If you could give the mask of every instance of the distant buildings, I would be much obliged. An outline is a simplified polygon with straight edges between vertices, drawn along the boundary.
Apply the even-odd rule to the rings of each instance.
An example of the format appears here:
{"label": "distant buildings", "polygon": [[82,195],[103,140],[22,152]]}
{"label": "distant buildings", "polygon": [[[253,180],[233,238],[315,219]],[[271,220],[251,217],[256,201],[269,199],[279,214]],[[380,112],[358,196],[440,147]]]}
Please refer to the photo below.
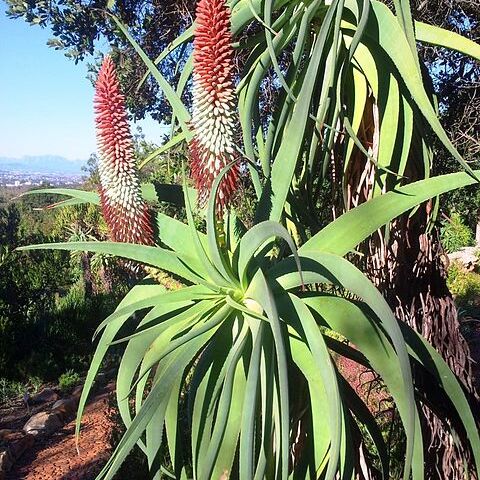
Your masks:
{"label": "distant buildings", "polygon": [[57,173],[36,173],[10,172],[0,171],[0,187],[15,188],[38,186],[48,185],[55,186],[60,186],[73,185],[81,183],[82,179],[81,175]]}

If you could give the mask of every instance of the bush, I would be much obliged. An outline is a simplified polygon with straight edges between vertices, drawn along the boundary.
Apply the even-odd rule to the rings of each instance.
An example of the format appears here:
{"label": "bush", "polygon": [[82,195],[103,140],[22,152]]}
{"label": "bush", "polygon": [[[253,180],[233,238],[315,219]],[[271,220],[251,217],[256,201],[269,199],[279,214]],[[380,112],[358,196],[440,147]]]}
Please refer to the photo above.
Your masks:
{"label": "bush", "polygon": [[464,247],[471,246],[474,244],[474,238],[472,233],[468,226],[466,226],[459,213],[453,212],[449,220],[444,221],[441,231],[441,238],[443,246],[448,253],[451,253],[459,250]]}
{"label": "bush", "polygon": [[11,400],[24,394],[26,390],[26,388],[24,384],[20,382],[12,381],[4,378],[0,378],[0,404],[4,404],[9,402]]}
{"label": "bush", "polygon": [[480,296],[480,276],[478,273],[466,271],[459,262],[454,262],[449,266],[447,281],[448,286],[451,292],[455,297],[457,305],[461,307],[471,305],[477,301]]}
{"label": "bush", "polygon": [[72,370],[68,370],[68,371],[61,375],[58,380],[59,384],[59,389],[64,393],[70,392],[73,388],[79,384],[81,380],[79,374]]}

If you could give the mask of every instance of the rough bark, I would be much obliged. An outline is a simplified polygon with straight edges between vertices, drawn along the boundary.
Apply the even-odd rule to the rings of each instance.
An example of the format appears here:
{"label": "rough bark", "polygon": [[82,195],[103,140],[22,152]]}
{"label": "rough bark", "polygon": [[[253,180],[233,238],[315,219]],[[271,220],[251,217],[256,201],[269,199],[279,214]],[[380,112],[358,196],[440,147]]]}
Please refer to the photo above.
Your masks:
{"label": "rough bark", "polygon": [[[372,239],[367,246],[369,253],[366,257],[366,268],[369,275],[382,292],[398,319],[406,323],[416,330],[437,349],[469,393],[472,403],[476,403],[475,392],[472,382],[472,368],[468,345],[461,333],[455,304],[446,284],[445,268],[442,259],[443,252],[437,235],[426,233],[426,213],[424,207],[412,220],[405,216],[391,226],[389,243],[384,242],[380,237]],[[450,432],[449,424],[444,422],[448,415],[448,405],[444,405],[444,412],[434,413],[424,402],[422,406],[424,437],[427,450],[425,454],[426,478],[442,480],[446,479],[461,480],[465,478],[464,461],[470,462],[470,455],[465,438],[462,439],[462,446],[457,447]],[[419,390],[428,390],[428,379],[423,378],[419,373],[414,371],[416,385],[425,384]]]}
{"label": "rough bark", "polygon": [[[472,382],[472,367],[468,344],[462,336],[453,298],[447,287],[445,266],[442,260],[444,255],[437,230],[427,231],[431,207],[429,203],[421,206],[412,217],[407,214],[398,219],[385,229],[379,231],[361,246],[363,269],[383,294],[398,319],[412,327],[431,343],[442,356],[462,383],[469,396],[474,409],[478,409],[478,397]],[[426,472],[425,476],[430,480],[464,480],[464,462],[470,463],[470,453],[467,440],[462,439],[460,448],[456,446],[448,424],[444,423],[448,412],[448,405],[444,404],[445,410],[437,415],[422,401]],[[345,201],[337,213],[354,207],[373,197],[375,181],[375,167],[357,150],[345,173],[344,181]],[[370,100],[367,104],[358,137],[374,157],[377,153],[379,128],[375,105]],[[421,178],[422,173],[414,170],[414,162],[410,162],[409,170],[405,175],[411,182]],[[428,379],[422,377],[419,372],[414,371],[415,382],[419,386],[423,383],[425,388],[418,389],[428,391]],[[336,171],[343,172],[341,166],[337,165]],[[340,180],[335,178],[333,184]]]}

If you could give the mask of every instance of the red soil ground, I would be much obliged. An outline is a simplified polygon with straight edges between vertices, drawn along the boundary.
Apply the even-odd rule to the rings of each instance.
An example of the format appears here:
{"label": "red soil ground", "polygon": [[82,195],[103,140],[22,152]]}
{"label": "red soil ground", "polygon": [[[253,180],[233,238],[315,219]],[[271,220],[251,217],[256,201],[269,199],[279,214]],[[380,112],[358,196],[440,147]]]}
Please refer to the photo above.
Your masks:
{"label": "red soil ground", "polygon": [[[80,456],[76,451],[74,436],[74,420],[69,423],[61,430],[45,440],[36,442],[33,448],[25,453],[7,476],[5,480],[93,480],[110,455],[110,446],[108,440],[111,429],[111,425],[108,419],[108,397],[113,389],[113,384],[104,391],[95,397],[87,407],[82,422],[83,427],[80,443]],[[477,325],[469,339],[472,357],[475,361],[474,366],[477,385],[480,389],[480,324]],[[367,376],[356,381],[352,378],[348,378],[353,384],[364,383],[371,379]]]}
{"label": "red soil ground", "polygon": [[82,432],[80,440],[80,455],[77,454],[74,435],[75,419],[65,425],[64,428],[47,438],[37,441],[32,448],[23,455],[6,477],[6,480],[93,480],[110,455],[110,447],[108,441],[111,427],[107,416],[108,404],[108,397],[114,385],[96,396],[86,409],[82,422]]}

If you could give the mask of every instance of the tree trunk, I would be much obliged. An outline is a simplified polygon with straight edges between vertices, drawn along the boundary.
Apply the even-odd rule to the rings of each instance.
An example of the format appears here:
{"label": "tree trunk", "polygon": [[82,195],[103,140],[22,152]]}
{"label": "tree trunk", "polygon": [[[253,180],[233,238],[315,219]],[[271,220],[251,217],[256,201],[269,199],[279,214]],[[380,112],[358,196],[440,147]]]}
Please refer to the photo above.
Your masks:
{"label": "tree trunk", "polygon": [[[411,218],[406,214],[375,234],[359,248],[364,253],[363,270],[383,294],[398,320],[406,323],[426,338],[442,356],[468,392],[471,401],[478,409],[478,397],[472,384],[472,370],[468,344],[461,334],[455,305],[446,283],[446,273],[442,258],[443,253],[437,232],[426,233],[430,212],[430,203],[421,206]],[[430,480],[464,480],[464,461],[471,464],[468,443],[464,441],[457,449],[449,428],[443,422],[446,416],[437,417],[424,402],[422,406],[425,451],[426,477]],[[339,212],[353,208],[373,197],[377,173],[374,165],[357,149],[343,176],[345,196],[335,204],[341,205]],[[378,152],[379,119],[376,107],[371,99],[366,105],[358,137],[375,159]],[[409,172],[404,174],[413,182],[422,175],[416,172],[414,163],[410,162]],[[342,159],[337,157],[334,171],[343,172]],[[429,381],[414,371],[415,383]],[[333,184],[337,184],[342,180],[334,177]]]}
{"label": "tree trunk", "polygon": [[[398,319],[406,323],[418,332],[432,344],[445,360],[469,393],[471,402],[478,403],[472,380],[472,371],[468,345],[461,333],[455,304],[446,284],[446,273],[442,258],[443,251],[437,235],[425,233],[427,215],[424,207],[410,220],[406,215],[392,225],[388,244],[378,238],[379,234],[368,243],[368,254],[366,258],[366,269],[370,277],[381,291]],[[425,453],[426,477],[431,480],[465,480],[464,462],[471,464],[467,439],[463,438],[460,446],[456,446],[448,424],[444,423],[449,409],[446,405],[444,414],[437,415],[424,403],[422,407],[423,417],[424,443],[427,448]],[[416,384],[429,381],[413,371]]]}
{"label": "tree trunk", "polygon": [[84,287],[84,292],[86,297],[91,297],[93,293],[93,279],[92,275],[90,257],[88,253],[82,253],[81,258],[81,263],[83,275]]}

